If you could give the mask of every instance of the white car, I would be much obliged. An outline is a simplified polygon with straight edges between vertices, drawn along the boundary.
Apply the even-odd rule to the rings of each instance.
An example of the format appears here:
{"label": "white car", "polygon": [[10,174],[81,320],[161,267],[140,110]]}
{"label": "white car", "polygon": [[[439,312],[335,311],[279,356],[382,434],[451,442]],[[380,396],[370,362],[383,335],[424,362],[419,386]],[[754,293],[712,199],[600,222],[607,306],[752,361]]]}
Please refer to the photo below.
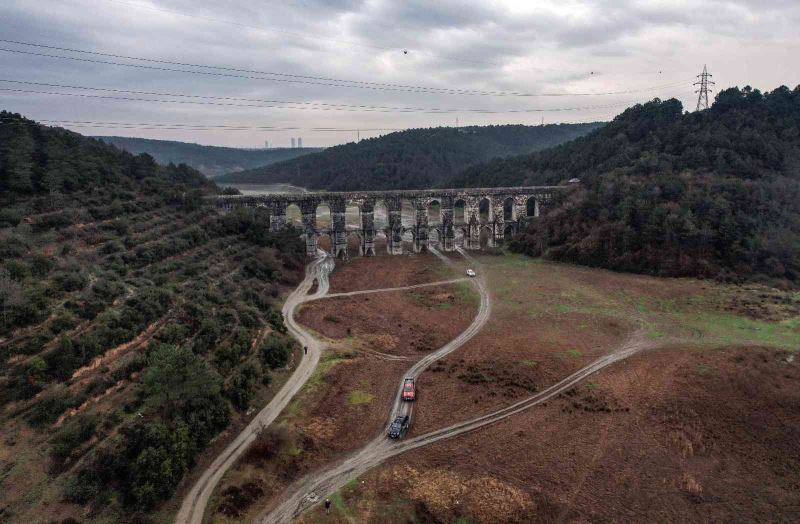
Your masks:
{"label": "white car", "polygon": [[466,272],[467,276],[472,277],[476,277],[476,272],[472,269],[467,269]]}

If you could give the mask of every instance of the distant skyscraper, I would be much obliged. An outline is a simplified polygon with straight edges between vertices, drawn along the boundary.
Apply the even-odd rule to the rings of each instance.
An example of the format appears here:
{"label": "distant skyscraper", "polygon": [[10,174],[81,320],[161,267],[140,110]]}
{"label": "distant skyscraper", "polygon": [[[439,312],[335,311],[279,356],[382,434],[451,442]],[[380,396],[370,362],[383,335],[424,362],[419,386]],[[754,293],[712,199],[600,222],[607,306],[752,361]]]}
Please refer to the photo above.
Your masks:
{"label": "distant skyscraper", "polygon": [[295,148],[296,146],[296,140],[293,136],[291,139],[291,148]]}
{"label": "distant skyscraper", "polygon": [[297,140],[297,147],[299,148],[303,148],[302,137],[298,137]]}

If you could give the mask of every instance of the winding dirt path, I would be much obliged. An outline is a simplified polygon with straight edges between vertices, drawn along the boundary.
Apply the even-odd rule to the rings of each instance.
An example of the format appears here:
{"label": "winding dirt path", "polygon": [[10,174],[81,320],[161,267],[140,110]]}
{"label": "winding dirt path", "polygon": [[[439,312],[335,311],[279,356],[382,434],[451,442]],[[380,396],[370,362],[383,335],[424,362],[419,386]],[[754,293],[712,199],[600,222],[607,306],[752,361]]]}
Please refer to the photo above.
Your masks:
{"label": "winding dirt path", "polygon": [[[318,501],[320,497],[333,492],[354,478],[390,457],[403,451],[395,451],[400,443],[390,441],[383,432],[357,453],[338,465],[301,480],[290,488],[289,492],[294,494],[282,502],[273,512],[259,520],[263,522],[289,522],[301,512]],[[462,278],[429,284],[372,290],[368,292],[392,291],[440,284],[453,283],[467,280],[473,283],[480,295],[480,302],[478,312],[470,325],[459,335],[437,350],[427,354],[408,369],[398,385],[398,391],[387,421],[387,428],[396,415],[413,415],[413,403],[403,402],[400,395],[404,378],[416,378],[432,363],[459,348],[476,335],[488,321],[491,313],[491,302],[486,281],[482,275],[477,278],[468,279]],[[451,266],[455,266],[452,261],[431,247],[432,252]],[[412,439],[401,444],[407,444],[417,439]],[[356,295],[364,292],[352,292]]]}
{"label": "winding dirt path", "polygon": [[[308,353],[302,356],[301,361],[292,375],[271,401],[261,410],[245,428],[211,464],[203,473],[185,497],[175,520],[176,524],[202,524],[205,511],[210,497],[223,475],[247,449],[257,436],[261,429],[271,424],[311,376],[319,361],[321,350],[321,343],[300,327],[294,318],[294,312],[300,304],[320,297],[326,294],[329,288],[328,276],[336,264],[331,256],[323,254],[307,265],[305,278],[287,298],[282,309],[285,323],[290,333],[303,345],[308,346]],[[316,279],[319,285],[314,294],[307,295]]]}
{"label": "winding dirt path", "polygon": [[[538,393],[499,410],[403,441],[392,441],[383,434],[376,437],[360,450],[336,465],[310,475],[296,482],[287,490],[289,494],[281,503],[268,514],[258,519],[261,524],[288,523],[322,499],[391,457],[492,424],[544,402],[569,389],[589,376],[614,363],[629,357],[638,352],[655,346],[640,330],[631,335],[620,347]],[[406,376],[415,378],[431,363],[458,348],[478,332],[488,320],[491,310],[491,304],[485,278],[481,275],[473,280],[482,296],[478,314],[472,324],[460,335],[439,350],[426,356],[409,369]],[[413,403],[404,403],[400,398],[401,383],[389,421],[397,414],[412,414]],[[432,250],[435,255],[439,256],[449,264],[454,264],[442,254]],[[478,263],[459,248],[460,253],[471,262]]]}
{"label": "winding dirt path", "polygon": [[[479,332],[489,319],[491,312],[491,303],[487,282],[482,274],[473,279],[461,279],[396,288],[388,288],[327,295],[329,287],[328,276],[334,265],[333,258],[324,255],[308,265],[305,279],[284,303],[283,311],[288,329],[309,351],[292,376],[276,396],[212,464],[203,474],[186,497],[176,519],[178,524],[201,524],[208,501],[220,479],[247,448],[262,428],[271,424],[311,375],[319,360],[323,344],[294,321],[294,311],[302,303],[327,297],[394,291],[470,280],[480,293],[480,305],[476,317],[467,329],[440,349],[428,354],[413,365],[403,377],[416,378],[432,363],[459,348]],[[403,441],[392,441],[382,432],[360,450],[337,464],[312,474],[294,483],[287,491],[288,495],[275,509],[257,520],[263,523],[287,523],[322,499],[391,457],[492,424],[550,399],[600,370],[639,351],[655,346],[637,331],[614,351],[600,358],[539,393],[496,411]],[[405,403],[400,399],[401,381],[395,403],[387,421],[387,426],[397,414],[413,415],[413,403]],[[440,256],[448,265],[456,266],[451,260],[432,248],[433,255]],[[459,248],[459,253],[471,262],[476,263],[474,259]],[[316,292],[308,295],[315,279],[319,282]]]}
{"label": "winding dirt path", "polygon": [[403,441],[391,441],[382,435],[376,438],[359,452],[333,467],[303,479],[290,488],[291,495],[269,514],[259,521],[263,523],[288,523],[322,498],[340,489],[347,483],[388,459],[405,452],[487,426],[544,402],[569,389],[582,380],[610,365],[654,345],[638,332],[631,337],[616,351],[599,359],[539,393],[500,410],[466,421],[462,422]]}

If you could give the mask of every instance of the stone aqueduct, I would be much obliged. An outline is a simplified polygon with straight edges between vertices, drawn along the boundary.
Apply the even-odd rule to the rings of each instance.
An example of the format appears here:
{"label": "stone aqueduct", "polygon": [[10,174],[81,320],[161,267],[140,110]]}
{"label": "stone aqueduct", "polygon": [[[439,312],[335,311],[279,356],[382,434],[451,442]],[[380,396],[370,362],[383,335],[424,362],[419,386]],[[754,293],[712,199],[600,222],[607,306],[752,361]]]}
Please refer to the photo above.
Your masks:
{"label": "stone aqueduct", "polygon": [[[403,254],[403,236],[410,232],[415,253],[426,250],[429,242],[436,243],[445,251],[453,251],[458,244],[467,249],[481,249],[481,233],[486,233],[488,246],[495,246],[520,230],[527,221],[537,216],[550,200],[554,192],[565,188],[557,186],[392,191],[314,192],[271,194],[248,196],[233,195],[216,197],[216,206],[226,211],[238,207],[268,209],[271,228],[276,231],[287,225],[287,208],[295,204],[301,212],[307,255],[316,256],[319,237],[326,234],[331,238],[332,252],[337,257],[347,257],[347,237],[356,233],[360,239],[359,254],[366,256],[375,255],[375,235],[385,234],[389,254]],[[331,212],[331,227],[320,227],[317,223],[317,207],[327,205]],[[375,207],[382,202],[387,211],[386,227],[375,228]],[[360,215],[359,226],[348,228],[346,224],[346,208],[356,206]],[[414,211],[413,224],[404,226],[402,218],[403,201],[410,203]],[[429,222],[429,207],[438,203],[440,220]],[[464,208],[463,222],[454,220],[454,208]]]}

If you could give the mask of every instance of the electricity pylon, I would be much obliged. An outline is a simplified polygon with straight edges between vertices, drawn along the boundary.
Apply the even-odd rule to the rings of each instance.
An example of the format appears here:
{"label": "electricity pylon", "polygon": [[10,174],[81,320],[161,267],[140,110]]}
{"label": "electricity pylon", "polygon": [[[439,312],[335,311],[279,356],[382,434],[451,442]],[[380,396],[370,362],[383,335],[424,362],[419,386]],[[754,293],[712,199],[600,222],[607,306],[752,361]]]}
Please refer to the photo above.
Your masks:
{"label": "electricity pylon", "polygon": [[709,89],[709,85],[713,86],[716,84],[708,78],[714,76],[708,73],[706,65],[704,65],[703,72],[696,77],[700,80],[692,85],[700,87],[695,93],[699,93],[696,111],[703,109],[708,109],[709,105],[708,98],[708,91],[714,91]]}

